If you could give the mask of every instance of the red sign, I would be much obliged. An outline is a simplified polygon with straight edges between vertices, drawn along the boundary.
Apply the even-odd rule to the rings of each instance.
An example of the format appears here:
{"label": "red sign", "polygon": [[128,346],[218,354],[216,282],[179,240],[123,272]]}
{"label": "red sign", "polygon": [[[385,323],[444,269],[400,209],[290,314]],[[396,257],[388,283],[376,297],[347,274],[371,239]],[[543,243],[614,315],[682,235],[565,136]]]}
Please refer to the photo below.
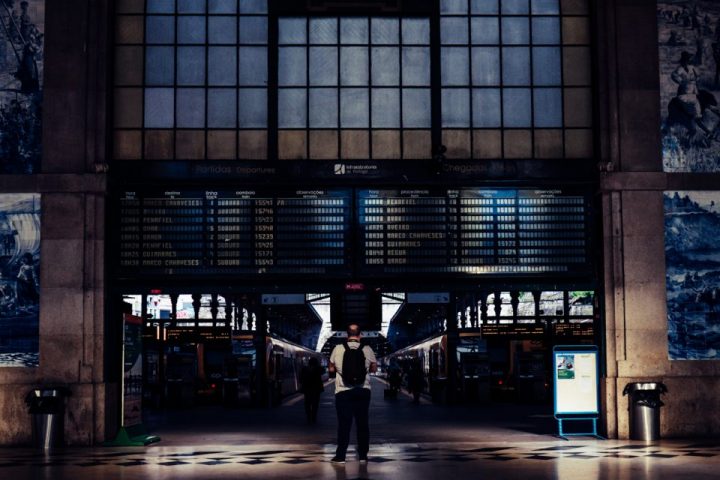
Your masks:
{"label": "red sign", "polygon": [[345,286],[345,290],[348,291],[361,291],[365,290],[365,285],[362,283],[346,283]]}

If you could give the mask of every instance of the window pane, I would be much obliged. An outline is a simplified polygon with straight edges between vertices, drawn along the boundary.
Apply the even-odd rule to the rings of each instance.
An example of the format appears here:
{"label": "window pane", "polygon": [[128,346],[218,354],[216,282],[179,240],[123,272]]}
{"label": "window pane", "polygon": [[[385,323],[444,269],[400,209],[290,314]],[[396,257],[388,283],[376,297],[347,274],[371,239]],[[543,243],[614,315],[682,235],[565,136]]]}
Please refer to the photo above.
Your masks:
{"label": "window pane", "polygon": [[236,109],[237,105],[236,90],[232,89],[208,89],[208,128],[236,128]]}
{"label": "window pane", "polygon": [[487,47],[483,48],[472,48],[472,83],[477,86],[482,85],[500,85],[500,61],[499,48]]}
{"label": "window pane", "polygon": [[399,36],[399,19],[395,18],[371,18],[371,35],[373,44],[396,44],[400,43]]}
{"label": "window pane", "polygon": [[519,47],[512,47],[508,48],[503,48],[502,71],[503,84],[507,85],[528,85],[530,82],[530,61],[529,48]]}
{"label": "window pane", "polygon": [[367,44],[369,36],[368,33],[368,18],[340,18],[340,42],[346,44]]}
{"label": "window pane", "polygon": [[306,127],[306,117],[307,113],[306,96],[306,90],[302,89],[280,89],[278,92],[278,126],[281,128],[302,128]]}
{"label": "window pane", "polygon": [[531,97],[529,89],[503,89],[503,118],[505,127],[530,127],[531,123]]}
{"label": "window pane", "polygon": [[557,88],[543,88],[539,89],[534,89],[534,119],[535,127],[562,127],[562,96],[561,89]]}
{"label": "window pane", "polygon": [[147,13],[175,13],[175,0],[147,0]]}
{"label": "window pane", "polygon": [[263,86],[267,85],[267,47],[239,47],[239,84],[248,86],[250,85],[259,86]]}
{"label": "window pane", "polygon": [[535,47],[533,50],[533,83],[537,85],[561,85],[561,59],[560,61],[561,52],[559,47]]}
{"label": "window pane", "polygon": [[201,85],[205,83],[205,47],[178,47],[178,53],[177,82],[181,85]]}
{"label": "window pane", "polygon": [[401,25],[402,29],[402,42],[405,44],[430,44],[430,27],[429,20],[423,19],[418,19],[404,18]]}
{"label": "window pane", "polygon": [[280,18],[278,21],[278,39],[280,44],[302,44],[306,43],[306,18]]}
{"label": "window pane", "polygon": [[234,0],[209,0],[208,7],[209,13],[214,13],[218,14],[227,13],[236,13],[237,9],[237,2]]}
{"label": "window pane", "polygon": [[278,77],[279,85],[306,85],[306,49],[303,47],[281,47],[279,50],[279,58]]}
{"label": "window pane", "polygon": [[458,85],[463,86],[469,84],[469,52],[467,47],[443,47],[441,50],[441,83],[443,86],[450,85]]}
{"label": "window pane", "polygon": [[235,47],[209,47],[208,52],[208,85],[224,85],[229,86],[237,84],[237,62],[236,53],[237,51]]}
{"label": "window pane", "polygon": [[146,47],[146,54],[145,79],[147,84],[154,85],[172,85],[174,78],[174,47]]}
{"label": "window pane", "polygon": [[146,42],[149,44],[171,44],[175,42],[175,22],[174,17],[168,16],[148,16],[146,22]]}
{"label": "window pane", "polygon": [[529,25],[528,18],[524,17],[520,18],[511,17],[509,18],[502,18],[502,44],[529,44]]}
{"label": "window pane", "polygon": [[471,0],[471,13],[476,14],[495,14],[499,13],[498,8],[498,4],[499,0]]}
{"label": "window pane", "polygon": [[467,0],[441,0],[440,5],[440,10],[441,14],[463,14],[468,12],[468,4]]}
{"label": "window pane", "polygon": [[559,14],[559,0],[532,0],[532,14]]}
{"label": "window pane", "polygon": [[504,14],[529,14],[529,0],[501,0],[502,12]]}
{"label": "window pane", "polygon": [[267,44],[268,28],[267,17],[240,17],[239,24],[239,36],[241,44]]}
{"label": "window pane", "polygon": [[367,128],[369,123],[368,113],[369,101],[367,89],[354,88],[352,89],[342,89],[340,94],[341,104],[340,124],[341,128]]}
{"label": "window pane", "polygon": [[449,44],[464,45],[468,43],[468,22],[466,18],[441,18],[441,45]]}
{"label": "window pane", "polygon": [[399,49],[396,47],[373,47],[371,52],[372,56],[372,85],[394,86],[399,85],[400,75],[400,68]]}
{"label": "window pane", "polygon": [[472,101],[473,109],[473,127],[478,128],[491,128],[500,127],[501,121],[501,116],[500,89],[474,89]]}
{"label": "window pane", "polygon": [[181,88],[177,90],[176,109],[176,119],[178,128],[204,128],[205,122],[205,89],[185,89]]}
{"label": "window pane", "polygon": [[404,128],[429,128],[431,123],[431,112],[430,89],[403,89],[402,96],[402,122]]}
{"label": "window pane", "polygon": [[340,58],[340,75],[341,85],[368,85],[368,49],[365,47],[341,47]]}
{"label": "window pane", "polygon": [[177,18],[178,26],[178,43],[185,44],[192,44],[205,43],[205,17],[201,16],[185,16]]}
{"label": "window pane", "polygon": [[430,49],[425,47],[403,47],[402,52],[402,81],[404,86],[426,86],[430,84]]}
{"label": "window pane", "polygon": [[473,44],[491,44],[495,45],[499,43],[499,27],[497,18],[487,17],[477,17],[471,19],[471,30],[472,28],[471,40]]}
{"label": "window pane", "polygon": [[469,89],[443,89],[441,94],[442,102],[442,127],[470,127],[470,111],[469,107],[470,103],[469,93]]}
{"label": "window pane", "polygon": [[240,8],[240,13],[267,13],[267,0],[240,0],[239,4]]}
{"label": "window pane", "polygon": [[309,128],[338,128],[338,90],[335,88],[314,88],[309,90]]}
{"label": "window pane", "polygon": [[237,40],[236,35],[237,30],[235,17],[219,16],[210,16],[208,19],[208,41],[212,44],[235,44]]}
{"label": "window pane", "polygon": [[540,17],[542,18],[532,18],[532,42],[535,44],[560,44],[560,33],[559,18]]}
{"label": "window pane", "polygon": [[205,0],[177,0],[177,5],[178,13],[205,13]]}
{"label": "window pane", "polygon": [[264,89],[240,89],[238,95],[239,117],[238,127],[242,128],[267,128],[267,91]]}
{"label": "window pane", "polygon": [[376,89],[371,90],[372,104],[372,128],[400,128],[400,89]]}
{"label": "window pane", "polygon": [[145,100],[144,127],[149,128],[172,128],[174,121],[174,90],[171,88],[149,88],[145,90]]}
{"label": "window pane", "polygon": [[334,86],[338,84],[338,66],[337,47],[310,47],[310,63],[309,67],[310,85],[321,85]]}
{"label": "window pane", "polygon": [[310,21],[310,44],[337,44],[337,24],[338,22],[336,18],[312,18]]}

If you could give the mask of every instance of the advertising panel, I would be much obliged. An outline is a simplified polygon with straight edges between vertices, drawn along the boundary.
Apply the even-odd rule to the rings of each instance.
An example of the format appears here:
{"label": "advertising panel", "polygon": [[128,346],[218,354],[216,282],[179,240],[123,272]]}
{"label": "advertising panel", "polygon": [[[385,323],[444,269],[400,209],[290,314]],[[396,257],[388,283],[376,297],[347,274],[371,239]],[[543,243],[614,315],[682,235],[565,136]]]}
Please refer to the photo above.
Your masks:
{"label": "advertising panel", "polygon": [[570,347],[566,350],[559,346],[553,352],[555,379],[555,415],[572,414],[599,414],[598,391],[597,350],[575,349]]}

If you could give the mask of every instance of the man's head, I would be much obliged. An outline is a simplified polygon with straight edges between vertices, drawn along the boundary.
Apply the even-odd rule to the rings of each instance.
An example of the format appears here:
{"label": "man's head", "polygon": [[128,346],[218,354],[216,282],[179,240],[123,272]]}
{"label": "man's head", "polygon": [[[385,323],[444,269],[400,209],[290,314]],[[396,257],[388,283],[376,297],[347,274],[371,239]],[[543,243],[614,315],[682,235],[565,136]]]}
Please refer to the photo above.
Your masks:
{"label": "man's head", "polygon": [[349,338],[352,337],[360,337],[361,331],[359,325],[355,324],[349,324],[347,328],[347,333]]}

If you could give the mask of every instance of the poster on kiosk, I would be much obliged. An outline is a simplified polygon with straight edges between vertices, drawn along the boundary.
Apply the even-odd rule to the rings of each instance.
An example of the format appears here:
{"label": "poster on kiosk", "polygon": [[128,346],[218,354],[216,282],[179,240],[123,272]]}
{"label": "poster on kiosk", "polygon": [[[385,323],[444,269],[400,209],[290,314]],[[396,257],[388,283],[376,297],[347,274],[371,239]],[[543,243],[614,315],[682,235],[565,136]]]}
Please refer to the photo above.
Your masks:
{"label": "poster on kiosk", "polygon": [[[596,346],[584,345],[580,346],[556,346],[553,350],[554,392],[554,405],[555,417],[558,421],[559,436],[563,438],[568,435],[590,435],[598,437],[597,428],[597,420],[599,416],[598,373],[598,351]],[[579,421],[592,421],[592,431],[568,433],[563,431],[563,421]]]}

